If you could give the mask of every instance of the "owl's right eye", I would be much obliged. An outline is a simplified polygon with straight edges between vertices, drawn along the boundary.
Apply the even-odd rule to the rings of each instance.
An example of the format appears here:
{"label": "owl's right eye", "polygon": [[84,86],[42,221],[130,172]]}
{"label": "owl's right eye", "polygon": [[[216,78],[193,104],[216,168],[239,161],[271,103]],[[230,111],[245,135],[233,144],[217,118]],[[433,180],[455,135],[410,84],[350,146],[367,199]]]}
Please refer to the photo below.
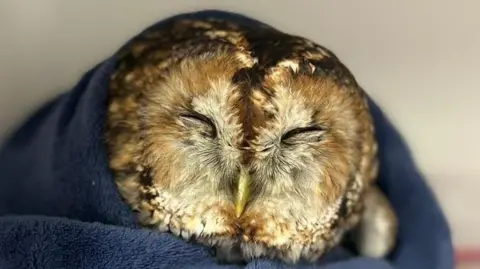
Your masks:
{"label": "owl's right eye", "polygon": [[190,127],[195,128],[195,127],[200,129],[202,134],[206,136],[211,138],[215,138],[217,134],[217,130],[215,125],[213,121],[208,117],[199,113],[195,112],[188,112],[190,113],[181,114],[180,116],[186,126]]}

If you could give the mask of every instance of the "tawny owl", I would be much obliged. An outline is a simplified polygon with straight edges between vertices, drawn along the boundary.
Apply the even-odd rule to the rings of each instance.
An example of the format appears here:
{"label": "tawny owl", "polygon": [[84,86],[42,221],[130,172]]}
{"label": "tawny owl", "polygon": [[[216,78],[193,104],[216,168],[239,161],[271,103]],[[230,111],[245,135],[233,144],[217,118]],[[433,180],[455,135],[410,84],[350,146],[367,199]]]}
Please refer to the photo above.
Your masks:
{"label": "tawny owl", "polygon": [[303,260],[314,261],[349,235],[360,254],[376,257],[385,256],[394,246],[397,221],[388,201],[375,186],[378,166],[374,129],[365,94],[350,72],[332,52],[308,39],[288,34],[263,24],[253,26],[226,20],[173,18],[161,26],[147,30],[119,52],[117,69],[111,79],[106,134],[111,169],[124,199],[138,214],[140,222],[145,226],[211,247],[219,260],[230,262],[246,261],[260,257],[278,259],[291,263]]}

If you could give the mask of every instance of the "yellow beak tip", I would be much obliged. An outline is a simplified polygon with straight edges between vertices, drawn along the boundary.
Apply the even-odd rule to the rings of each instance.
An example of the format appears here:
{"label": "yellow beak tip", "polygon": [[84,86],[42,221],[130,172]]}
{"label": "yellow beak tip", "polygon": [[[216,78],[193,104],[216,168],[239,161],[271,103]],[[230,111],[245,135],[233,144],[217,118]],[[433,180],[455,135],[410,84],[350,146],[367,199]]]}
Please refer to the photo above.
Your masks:
{"label": "yellow beak tip", "polygon": [[243,201],[240,201],[236,203],[235,208],[235,214],[237,218],[241,217],[242,214],[244,210],[244,205]]}

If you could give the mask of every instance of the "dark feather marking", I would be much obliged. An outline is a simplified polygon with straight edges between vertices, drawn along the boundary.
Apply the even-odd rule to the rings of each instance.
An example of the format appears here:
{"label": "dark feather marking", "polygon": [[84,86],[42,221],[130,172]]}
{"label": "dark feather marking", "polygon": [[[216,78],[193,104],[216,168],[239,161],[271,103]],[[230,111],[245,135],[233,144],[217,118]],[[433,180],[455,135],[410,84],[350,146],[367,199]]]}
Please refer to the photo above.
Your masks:
{"label": "dark feather marking", "polygon": [[347,199],[347,194],[351,191],[354,186],[355,182],[355,178],[354,175],[351,175],[347,184],[347,186],[346,190],[343,194],[342,197],[342,201],[339,208],[338,212],[338,216],[334,221],[332,224],[332,229],[336,229],[339,225],[341,225],[344,220],[345,222],[345,218],[351,209],[348,207],[349,199]]}
{"label": "dark feather marking", "polygon": [[[242,143],[242,147],[248,147],[248,141],[254,138],[253,121],[254,114],[252,108],[253,104],[250,98],[252,88],[261,83],[261,78],[260,78],[256,68],[243,68],[236,72],[232,78],[232,82],[238,86],[241,93],[239,102],[240,114],[244,136]],[[251,157],[251,153],[247,151],[244,157],[244,162],[247,163]]]}
{"label": "dark feather marking", "polygon": [[151,168],[145,168],[144,171],[141,172],[140,177],[140,181],[139,181],[141,185],[146,186],[151,186],[153,182],[152,176],[152,172]]}

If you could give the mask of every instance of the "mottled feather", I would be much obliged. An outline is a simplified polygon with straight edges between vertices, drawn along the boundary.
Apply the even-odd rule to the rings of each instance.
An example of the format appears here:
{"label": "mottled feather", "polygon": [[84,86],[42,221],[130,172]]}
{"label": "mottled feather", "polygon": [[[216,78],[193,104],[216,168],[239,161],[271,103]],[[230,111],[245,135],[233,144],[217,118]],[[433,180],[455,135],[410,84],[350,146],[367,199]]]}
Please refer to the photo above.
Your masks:
{"label": "mottled feather", "polygon": [[[375,220],[363,218],[365,194],[374,187],[378,169],[377,150],[372,120],[365,94],[350,72],[332,52],[308,39],[284,33],[266,25],[251,26],[217,19],[172,19],[162,26],[150,29],[140,35],[118,53],[118,67],[111,79],[106,134],[110,165],[122,196],[137,213],[143,225],[210,246],[217,250],[217,258],[228,261],[246,261],[260,257],[278,258],[290,263],[304,259],[314,261],[340,242],[346,233],[358,227],[375,227]],[[235,201],[241,173],[247,173],[249,194],[240,215],[236,214]],[[384,255],[392,248],[396,224],[393,213],[380,221],[388,223],[384,248],[374,252]],[[381,209],[391,212],[387,201]],[[370,238],[362,236],[362,243]],[[359,253],[369,254],[368,250]]]}

